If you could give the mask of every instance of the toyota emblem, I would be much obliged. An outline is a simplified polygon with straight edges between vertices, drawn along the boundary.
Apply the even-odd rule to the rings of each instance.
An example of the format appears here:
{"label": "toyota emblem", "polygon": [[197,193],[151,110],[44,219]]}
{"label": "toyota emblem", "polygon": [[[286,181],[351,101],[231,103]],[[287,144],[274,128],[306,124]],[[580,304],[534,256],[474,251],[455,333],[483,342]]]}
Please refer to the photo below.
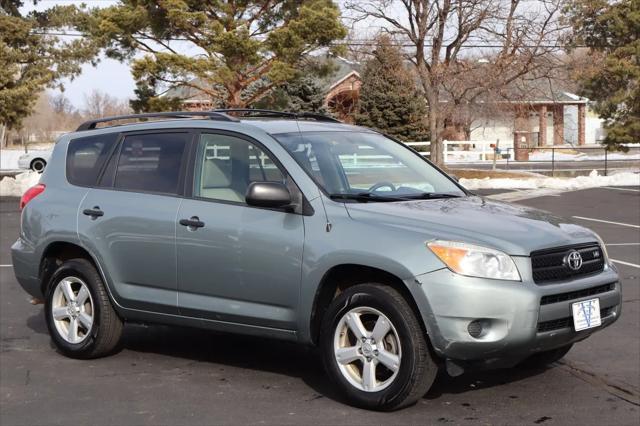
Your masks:
{"label": "toyota emblem", "polygon": [[565,260],[566,265],[572,270],[575,271],[579,270],[581,268],[583,261],[582,257],[580,253],[574,250],[567,255],[567,256]]}

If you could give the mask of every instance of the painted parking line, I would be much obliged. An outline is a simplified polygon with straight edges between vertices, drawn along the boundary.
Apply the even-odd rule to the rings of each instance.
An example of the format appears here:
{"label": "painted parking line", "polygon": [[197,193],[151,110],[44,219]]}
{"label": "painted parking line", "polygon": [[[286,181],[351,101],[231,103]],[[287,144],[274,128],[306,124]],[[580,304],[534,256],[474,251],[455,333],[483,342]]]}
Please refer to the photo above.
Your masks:
{"label": "painted parking line", "polygon": [[640,246],[640,243],[611,243],[609,244],[604,244],[607,246]]}
{"label": "painted parking line", "polygon": [[638,225],[623,223],[604,220],[600,219],[590,218],[578,216],[572,216],[573,218],[582,220],[598,222],[603,223],[612,224],[620,226],[632,227],[633,228],[640,229],[640,226]]}
{"label": "painted parking line", "polygon": [[622,188],[612,187],[608,187],[606,186],[601,188],[607,189],[623,191],[640,192],[640,190],[638,189]]}
{"label": "painted parking line", "polygon": [[637,268],[640,269],[640,265],[614,259],[610,258],[611,261],[619,264]]}
{"label": "painted parking line", "polygon": [[0,264],[0,268],[9,268],[13,266],[10,264]]}

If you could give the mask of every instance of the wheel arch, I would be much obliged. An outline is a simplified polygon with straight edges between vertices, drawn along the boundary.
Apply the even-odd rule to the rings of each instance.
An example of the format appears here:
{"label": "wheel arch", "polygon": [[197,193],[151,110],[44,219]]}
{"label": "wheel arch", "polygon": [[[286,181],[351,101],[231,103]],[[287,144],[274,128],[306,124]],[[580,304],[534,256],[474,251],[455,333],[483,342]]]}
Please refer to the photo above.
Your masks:
{"label": "wheel arch", "polygon": [[43,251],[40,259],[39,276],[42,294],[46,294],[46,285],[58,266],[60,266],[63,262],[71,259],[82,258],[88,260],[94,266],[105,282],[106,286],[106,281],[101,269],[92,255],[86,249],[75,243],[64,241],[56,241],[48,244]]}
{"label": "wheel arch", "polygon": [[318,342],[322,320],[331,301],[341,292],[350,287],[365,283],[378,283],[392,287],[400,293],[411,307],[426,334],[426,328],[423,319],[415,299],[404,281],[394,274],[379,268],[361,264],[349,263],[332,266],[323,276],[316,290],[312,307],[309,327],[311,339],[314,345]]}

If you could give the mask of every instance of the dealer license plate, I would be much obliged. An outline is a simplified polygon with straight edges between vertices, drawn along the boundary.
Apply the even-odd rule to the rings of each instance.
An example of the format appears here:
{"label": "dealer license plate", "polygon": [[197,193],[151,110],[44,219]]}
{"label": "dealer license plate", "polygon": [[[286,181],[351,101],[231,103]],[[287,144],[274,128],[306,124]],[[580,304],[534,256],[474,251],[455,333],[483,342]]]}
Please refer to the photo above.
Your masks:
{"label": "dealer license plate", "polygon": [[600,326],[601,322],[599,299],[597,298],[574,303],[572,305],[573,317],[575,330],[579,331]]}

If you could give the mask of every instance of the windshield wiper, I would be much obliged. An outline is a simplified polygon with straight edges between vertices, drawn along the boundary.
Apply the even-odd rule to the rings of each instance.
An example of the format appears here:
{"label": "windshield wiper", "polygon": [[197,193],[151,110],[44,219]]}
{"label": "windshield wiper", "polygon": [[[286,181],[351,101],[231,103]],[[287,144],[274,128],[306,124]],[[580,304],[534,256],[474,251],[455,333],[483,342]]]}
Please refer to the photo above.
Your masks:
{"label": "windshield wiper", "polygon": [[445,193],[423,192],[424,193],[408,194],[402,197],[407,200],[426,199],[432,199],[455,198],[459,198],[462,196],[457,194]]}
{"label": "windshield wiper", "polygon": [[406,201],[406,199],[398,197],[391,197],[383,196],[369,192],[361,192],[359,193],[334,193],[329,195],[330,198],[334,200],[353,200],[363,202],[383,202],[402,201]]}
{"label": "windshield wiper", "polygon": [[436,199],[449,198],[459,198],[460,195],[445,193],[435,193],[427,192],[403,195],[404,196],[386,196],[370,192],[362,192],[358,193],[336,193],[328,195],[330,198],[336,200],[354,200],[364,202],[368,202],[372,201],[377,202],[389,202]]}

